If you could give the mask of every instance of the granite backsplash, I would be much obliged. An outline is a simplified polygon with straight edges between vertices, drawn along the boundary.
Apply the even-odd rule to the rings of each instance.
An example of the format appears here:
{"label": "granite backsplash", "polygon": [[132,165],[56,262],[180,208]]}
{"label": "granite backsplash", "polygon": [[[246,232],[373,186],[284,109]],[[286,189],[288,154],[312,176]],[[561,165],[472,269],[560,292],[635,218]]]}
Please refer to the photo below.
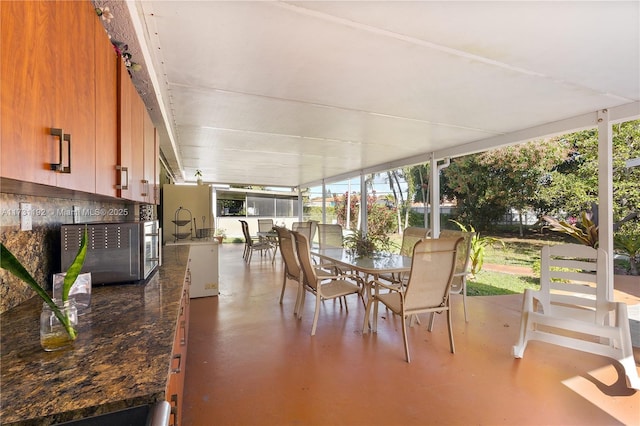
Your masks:
{"label": "granite backsplash", "polygon": [[[140,214],[139,205],[116,202],[78,200],[0,193],[0,240],[23,264],[36,280],[48,290],[51,290],[51,278],[53,273],[60,272],[60,225],[75,223],[108,222],[121,222],[139,220]],[[36,295],[30,287],[6,271],[0,268],[0,314]],[[20,214],[30,214],[32,219],[32,231],[20,231]],[[30,203],[31,207],[29,212],[21,212],[19,203]]]}

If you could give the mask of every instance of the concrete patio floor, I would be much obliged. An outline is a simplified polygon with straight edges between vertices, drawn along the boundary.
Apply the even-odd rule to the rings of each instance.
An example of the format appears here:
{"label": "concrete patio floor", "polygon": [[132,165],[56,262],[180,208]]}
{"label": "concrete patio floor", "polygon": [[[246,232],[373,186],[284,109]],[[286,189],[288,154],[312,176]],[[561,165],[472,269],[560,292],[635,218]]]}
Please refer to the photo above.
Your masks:
{"label": "concrete patio floor", "polygon": [[[322,303],[317,333],[310,337],[314,301],[308,296],[301,321],[292,315],[297,291],[295,284],[288,282],[283,305],[278,304],[282,280],[282,264],[255,256],[249,266],[242,261],[242,244],[224,244],[220,249],[220,296],[192,299],[184,401],[183,425],[427,425],[435,424],[534,425],[640,424],[640,392],[627,389],[616,364],[607,358],[537,342],[530,343],[522,360],[511,357],[511,348],[516,340],[520,319],[521,295],[473,297],[468,298],[469,322],[464,322],[461,296],[452,296],[453,324],[456,354],[450,354],[445,317],[437,316],[433,332],[426,331],[426,316],[421,325],[410,328],[409,339],[412,363],[404,362],[400,321],[381,310],[377,334],[361,334],[364,307],[356,297],[348,299],[348,312],[335,301]],[[640,303],[637,283],[632,280],[616,291],[616,298],[633,305]],[[634,348],[636,363],[640,358],[640,349]]]}

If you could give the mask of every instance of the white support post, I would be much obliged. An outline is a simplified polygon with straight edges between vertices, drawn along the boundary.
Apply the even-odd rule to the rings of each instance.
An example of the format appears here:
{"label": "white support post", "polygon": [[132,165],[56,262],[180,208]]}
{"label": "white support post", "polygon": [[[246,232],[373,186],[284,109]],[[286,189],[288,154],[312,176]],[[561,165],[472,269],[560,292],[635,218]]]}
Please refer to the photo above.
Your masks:
{"label": "white support post", "polygon": [[345,224],[346,229],[350,230],[351,228],[351,211],[350,206],[351,200],[350,202],[351,196],[351,178],[349,178],[348,183],[348,187],[346,199],[346,226]]}
{"label": "white support post", "polygon": [[609,113],[607,109],[598,111],[598,197],[598,229],[599,231],[598,242],[600,248],[604,249],[608,256],[608,275],[606,279],[607,283],[607,300],[613,301],[613,285],[614,281],[613,262],[613,181],[612,127],[609,118]]}
{"label": "white support post", "polygon": [[367,234],[368,229],[367,198],[366,177],[363,172],[360,176],[360,185],[361,189],[360,206],[360,228],[363,235]]}
{"label": "white support post", "polygon": [[212,218],[210,218],[213,229],[213,233],[218,227],[218,222],[217,199],[217,191],[215,187],[211,186],[210,188],[211,210]]}
{"label": "white support post", "polygon": [[298,193],[298,200],[297,198],[298,206],[298,221],[303,221],[303,199],[302,192],[300,187],[297,187]]}
{"label": "white support post", "polygon": [[431,234],[432,238],[438,238],[440,233],[440,202],[439,204],[440,194],[439,169],[434,155],[432,152],[430,160],[430,169],[429,184],[428,184],[430,196],[430,214]]}
{"label": "white support post", "polygon": [[326,186],[324,178],[322,181],[322,223],[325,224],[326,222],[326,201],[325,197],[326,191]]}

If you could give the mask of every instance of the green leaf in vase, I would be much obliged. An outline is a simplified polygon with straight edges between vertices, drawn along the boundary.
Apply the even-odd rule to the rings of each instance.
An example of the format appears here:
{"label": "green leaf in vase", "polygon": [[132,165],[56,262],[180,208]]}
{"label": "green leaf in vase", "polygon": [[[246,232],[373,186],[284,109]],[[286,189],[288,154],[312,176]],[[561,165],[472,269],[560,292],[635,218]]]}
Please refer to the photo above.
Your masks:
{"label": "green leaf in vase", "polygon": [[69,267],[64,278],[63,287],[62,297],[63,303],[67,301],[71,287],[76,280],[81,271],[86,256],[87,248],[87,228],[85,225],[85,230],[82,237],[81,244],[77,254],[73,262]]}

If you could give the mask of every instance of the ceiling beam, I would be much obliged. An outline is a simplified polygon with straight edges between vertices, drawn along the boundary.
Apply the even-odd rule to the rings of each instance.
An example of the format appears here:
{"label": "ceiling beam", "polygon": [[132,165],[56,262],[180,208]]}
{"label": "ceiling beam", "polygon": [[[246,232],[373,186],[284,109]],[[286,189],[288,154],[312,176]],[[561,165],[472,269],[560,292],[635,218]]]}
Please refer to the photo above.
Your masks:
{"label": "ceiling beam", "polygon": [[[433,152],[434,159],[439,160],[482,152],[504,146],[566,134],[598,126],[598,111],[588,113],[517,131],[475,141],[470,143]],[[430,162],[432,152],[427,152],[422,154],[381,164],[371,167],[333,176],[329,176],[324,179],[326,183],[337,182],[353,178],[362,174],[371,174]],[[640,102],[633,102],[607,109],[610,123],[618,123],[640,119]],[[304,183],[300,187],[313,187],[322,185],[323,180]]]}

